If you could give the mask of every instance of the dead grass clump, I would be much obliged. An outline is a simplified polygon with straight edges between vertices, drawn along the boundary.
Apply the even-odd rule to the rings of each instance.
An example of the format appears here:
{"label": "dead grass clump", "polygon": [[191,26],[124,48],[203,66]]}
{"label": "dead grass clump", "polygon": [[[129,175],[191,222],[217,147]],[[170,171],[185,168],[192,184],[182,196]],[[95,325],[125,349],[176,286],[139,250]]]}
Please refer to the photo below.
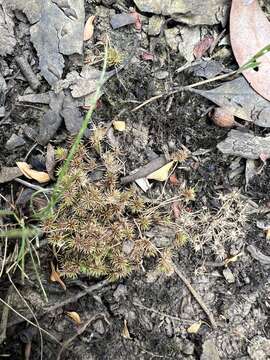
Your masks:
{"label": "dead grass clump", "polygon": [[[70,165],[68,173],[61,180],[59,187],[59,198],[54,215],[52,215],[43,222],[43,228],[50,243],[54,247],[56,256],[59,260],[61,273],[69,277],[75,277],[80,274],[84,274],[95,277],[105,276],[113,280],[128,276],[134,268],[141,266],[142,261],[145,257],[156,256],[159,251],[144,234],[148,230],[156,223],[163,220],[162,216],[156,211],[151,216],[147,216],[151,207],[138,193],[134,187],[123,189],[118,182],[119,173],[121,166],[117,151],[110,150],[104,151],[102,141],[99,134],[103,133],[99,128],[98,135],[94,133],[89,146],[80,145]],[[59,159],[64,157],[65,151],[58,148]],[[96,177],[100,180],[90,180]]]}
{"label": "dead grass clump", "polygon": [[210,246],[217,257],[221,259],[226,258],[226,254],[225,245],[239,244],[245,237],[247,218],[247,206],[245,201],[241,197],[240,192],[232,192],[225,195],[219,195],[219,199],[221,203],[220,209],[215,212],[204,209],[197,212],[192,212],[182,209],[181,215],[177,220],[177,224],[182,231],[188,236],[189,240],[192,244],[195,251],[203,251],[204,246]]}

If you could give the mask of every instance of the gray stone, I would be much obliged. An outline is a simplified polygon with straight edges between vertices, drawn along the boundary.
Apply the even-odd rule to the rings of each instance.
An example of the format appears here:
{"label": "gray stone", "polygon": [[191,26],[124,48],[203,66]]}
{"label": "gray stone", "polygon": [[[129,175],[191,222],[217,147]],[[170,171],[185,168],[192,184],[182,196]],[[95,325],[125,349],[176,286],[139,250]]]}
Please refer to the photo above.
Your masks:
{"label": "gray stone", "polygon": [[255,336],[251,341],[249,345],[247,350],[249,355],[252,360],[266,360],[270,358],[270,340],[264,337],[260,336]]}
{"label": "gray stone", "polygon": [[121,284],[119,284],[113,294],[113,298],[114,297],[116,301],[120,301],[122,297],[123,298],[126,298],[128,291],[127,292],[127,287],[125,285]]}
{"label": "gray stone", "polygon": [[180,37],[179,34],[180,32],[178,28],[176,27],[173,28],[165,29],[164,33],[167,45],[174,51],[176,51],[178,50],[178,46],[180,41]]}
{"label": "gray stone", "polygon": [[194,51],[194,46],[200,41],[201,35],[201,29],[198,27],[190,28],[186,27],[182,27],[180,31],[180,38],[178,48],[180,55],[181,55],[188,61],[192,62],[194,60],[193,49]]}
{"label": "gray stone", "polygon": [[130,240],[127,240],[123,242],[122,249],[123,253],[127,255],[131,254],[132,251],[134,247],[134,241]]}
{"label": "gray stone", "polygon": [[226,268],[223,270],[223,274],[225,278],[228,283],[233,283],[235,282],[235,278],[233,273],[232,272],[229,268]]}
{"label": "gray stone", "polygon": [[103,321],[99,319],[99,320],[96,321],[93,325],[94,328],[96,332],[97,332],[101,335],[103,335],[105,333],[105,329],[104,326]]}
{"label": "gray stone", "polygon": [[159,79],[157,80],[162,80],[166,79],[169,75],[169,72],[164,70],[159,70],[161,71],[157,71],[155,74],[155,78]]}
{"label": "gray stone", "polygon": [[5,148],[10,151],[16,148],[24,145],[25,144],[25,140],[21,137],[15,134],[12,134],[12,135],[6,143]]}
{"label": "gray stone", "polygon": [[148,31],[148,35],[152,36],[156,36],[159,35],[161,30],[162,26],[164,23],[165,22],[163,17],[154,15],[149,20]]}
{"label": "gray stone", "polygon": [[209,339],[210,340],[206,340],[203,344],[203,350],[202,354],[200,358],[200,360],[220,360],[220,358],[217,349],[213,340]]}
{"label": "gray stone", "polygon": [[190,341],[187,340],[182,347],[182,352],[186,355],[192,355],[194,352],[194,343]]}
{"label": "gray stone", "polygon": [[135,4],[136,4],[140,11],[144,12],[153,13],[157,15],[171,16],[174,20],[191,25],[206,24],[211,25],[220,23],[224,23],[227,17],[229,8],[230,2],[229,0],[205,0],[203,1],[193,0],[134,0]]}

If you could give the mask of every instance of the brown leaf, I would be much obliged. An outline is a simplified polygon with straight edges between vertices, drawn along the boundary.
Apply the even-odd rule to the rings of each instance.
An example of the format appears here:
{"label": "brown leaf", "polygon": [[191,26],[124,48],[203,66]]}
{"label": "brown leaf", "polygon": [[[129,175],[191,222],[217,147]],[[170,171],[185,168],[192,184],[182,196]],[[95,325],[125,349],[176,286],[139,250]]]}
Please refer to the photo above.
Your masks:
{"label": "brown leaf", "polygon": [[54,169],[56,164],[55,157],[55,151],[53,146],[49,143],[47,146],[46,163],[46,169],[48,173],[50,178],[53,180],[55,179],[54,174]]}
{"label": "brown leaf", "polygon": [[86,22],[84,29],[84,41],[90,40],[92,38],[94,31],[94,25],[95,15],[91,15]]}
{"label": "brown leaf", "polygon": [[125,121],[118,120],[114,120],[112,124],[113,124],[114,129],[120,132],[122,132],[126,130],[126,125]]}
{"label": "brown leaf", "polygon": [[33,179],[39,182],[40,183],[45,183],[50,181],[50,177],[49,177],[48,173],[31,169],[30,165],[25,162],[17,162],[16,164],[20,170],[23,174],[25,176],[29,179]]}
{"label": "brown leaf", "polygon": [[[266,46],[269,45],[270,39],[270,24],[260,6],[257,0],[233,0],[232,3],[230,17],[230,38],[233,51],[236,59],[240,67],[249,61],[252,57]],[[261,95],[268,100],[270,100],[270,53],[268,52],[258,59],[259,65],[257,69],[249,69],[243,72],[243,74],[247,79],[252,87]]]}
{"label": "brown leaf", "polygon": [[52,271],[50,276],[50,280],[53,282],[58,282],[65,291],[66,291],[66,287],[65,283],[61,280],[59,272],[57,271],[56,270],[52,262],[51,263],[51,271]]}
{"label": "brown leaf", "polygon": [[194,323],[190,326],[188,327],[187,332],[190,334],[194,334],[198,333],[199,330],[202,324],[202,321],[197,321],[199,322]]}
{"label": "brown leaf", "polygon": [[175,161],[170,161],[170,162],[163,166],[159,169],[153,172],[147,176],[147,179],[150,179],[160,181],[166,181],[169,175],[169,172],[173,165]]}
{"label": "brown leaf", "polygon": [[205,37],[194,46],[193,52],[194,56],[196,59],[200,59],[210,48],[214,40],[213,36],[207,35]]}
{"label": "brown leaf", "polygon": [[66,315],[72,319],[76,324],[76,325],[80,325],[82,323],[81,320],[80,316],[77,312],[73,311],[69,312],[66,312]]}
{"label": "brown leaf", "polygon": [[124,326],[122,332],[122,336],[127,339],[132,339],[129,332],[127,324],[127,320],[125,318],[124,320]]}

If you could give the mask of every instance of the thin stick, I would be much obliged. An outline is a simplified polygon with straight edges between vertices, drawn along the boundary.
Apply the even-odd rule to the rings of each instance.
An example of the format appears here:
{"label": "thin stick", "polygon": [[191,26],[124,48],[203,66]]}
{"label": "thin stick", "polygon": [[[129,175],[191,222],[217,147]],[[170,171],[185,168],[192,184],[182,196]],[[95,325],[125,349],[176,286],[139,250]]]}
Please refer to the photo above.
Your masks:
{"label": "thin stick", "polygon": [[28,182],[19,178],[15,178],[17,179],[13,179],[17,182],[25,186],[34,190],[44,192],[44,193],[47,192],[51,192],[54,190],[51,188],[46,189],[38,185],[35,185]]}
{"label": "thin stick", "polygon": [[238,69],[229,73],[220,75],[210,79],[204,80],[188,85],[176,88],[168,92],[163,93],[152,97],[147,100],[131,110],[131,112],[134,112],[140,109],[146,105],[164,96],[169,96],[177,93],[183,91],[187,91],[195,87],[213,82],[227,78],[238,73]]}
{"label": "thin stick", "polygon": [[18,316],[22,319],[19,321],[17,321],[8,325],[8,327],[10,327],[14,325],[18,324],[24,321],[28,322],[31,325],[39,329],[40,330],[55,341],[59,344],[61,344],[58,340],[57,338],[56,338],[44,329],[40,327],[36,324],[32,322],[32,321],[25,317],[21,314],[18,312],[13,308],[6,302],[2,299],[0,297],[0,302],[4,305],[8,307],[11,310]]}
{"label": "thin stick", "polygon": [[174,270],[175,272],[178,276],[181,279],[195,299],[201,307],[207,316],[214,330],[215,329],[217,328],[217,325],[213,315],[206,305],[201,297],[192,286],[188,280],[175,264],[174,265]]}
{"label": "thin stick", "polygon": [[[86,289],[79,292],[75,295],[73,294],[68,298],[62,301],[54,303],[54,304],[44,308],[44,313],[40,316],[43,316],[50,312],[54,312],[55,310],[59,308],[67,305],[73,302],[75,303],[81,298],[86,295],[91,294],[95,291],[99,290],[103,287],[110,284],[108,280],[104,280],[94,285],[87,287]],[[7,326],[9,327],[17,325],[24,321],[28,321],[29,323],[28,319],[27,319],[19,314],[18,314],[22,319],[12,322]],[[35,323],[29,322],[33,325]],[[32,317],[31,315],[30,320]],[[1,297],[0,300],[1,302]]]}
{"label": "thin stick", "polygon": [[134,305],[149,312],[152,312],[156,314],[160,315],[169,319],[181,322],[186,322],[191,323],[191,321],[185,320],[182,319],[175,316],[170,315],[166,313],[158,311],[153,308],[149,308],[135,301],[133,304]]}

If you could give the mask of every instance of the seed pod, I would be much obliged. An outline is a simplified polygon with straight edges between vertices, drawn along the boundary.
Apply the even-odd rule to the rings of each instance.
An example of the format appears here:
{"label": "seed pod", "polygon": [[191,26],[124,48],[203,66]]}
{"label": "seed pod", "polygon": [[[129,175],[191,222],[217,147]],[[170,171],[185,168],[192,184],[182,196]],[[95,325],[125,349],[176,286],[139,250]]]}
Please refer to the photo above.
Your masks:
{"label": "seed pod", "polygon": [[235,120],[233,115],[225,109],[220,107],[214,109],[211,115],[211,118],[215,125],[225,128],[230,128],[234,126],[235,124]]}

